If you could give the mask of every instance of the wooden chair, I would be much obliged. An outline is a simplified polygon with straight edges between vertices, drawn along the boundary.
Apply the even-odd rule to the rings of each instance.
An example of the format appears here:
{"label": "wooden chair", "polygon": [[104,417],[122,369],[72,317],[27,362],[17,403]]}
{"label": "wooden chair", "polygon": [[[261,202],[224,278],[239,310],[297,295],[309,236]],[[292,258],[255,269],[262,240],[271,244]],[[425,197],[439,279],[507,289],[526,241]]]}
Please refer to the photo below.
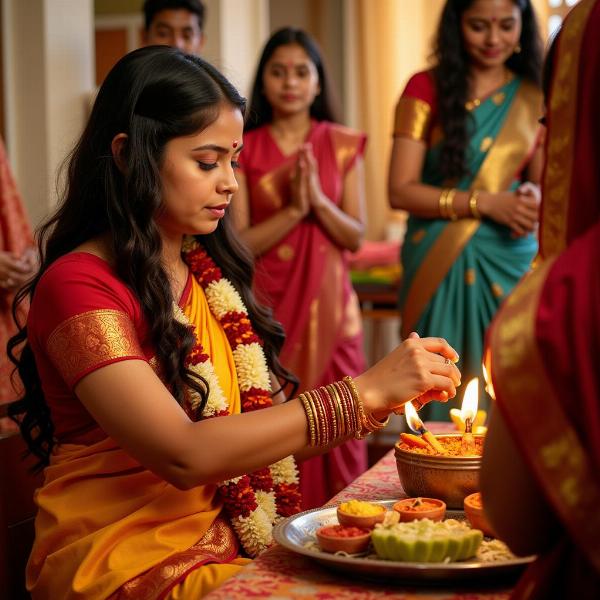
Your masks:
{"label": "wooden chair", "polygon": [[34,462],[32,458],[23,459],[25,445],[20,434],[12,433],[0,433],[0,597],[15,600],[30,598],[25,588],[25,568],[34,538],[34,520],[36,509],[33,500],[34,490],[42,484],[42,474],[33,475],[29,470]]}
{"label": "wooden chair", "polygon": [[400,281],[389,283],[380,283],[354,284],[361,310],[363,322],[369,324],[365,331],[365,340],[368,348],[367,355],[368,366],[372,365],[385,355],[387,349],[383,347],[383,329],[393,323],[399,332],[399,320],[400,314],[397,306]]}
{"label": "wooden chair", "polygon": [[[366,357],[370,367],[392,349],[386,342],[395,337],[400,341],[399,334],[400,313],[397,305],[400,280],[388,283],[372,283],[354,284],[354,288],[357,294],[365,327]],[[386,430],[377,432],[368,438],[368,463],[371,467],[388,452],[394,445],[398,438],[399,433],[390,427]],[[389,327],[396,328],[393,336],[384,335]]]}

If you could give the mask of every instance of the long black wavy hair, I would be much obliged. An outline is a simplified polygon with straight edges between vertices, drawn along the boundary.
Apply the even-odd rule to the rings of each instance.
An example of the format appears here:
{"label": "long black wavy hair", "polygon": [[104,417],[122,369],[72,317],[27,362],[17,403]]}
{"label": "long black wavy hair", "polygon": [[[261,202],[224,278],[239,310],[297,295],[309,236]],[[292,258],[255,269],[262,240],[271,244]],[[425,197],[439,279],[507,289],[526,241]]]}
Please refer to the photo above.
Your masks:
{"label": "long black wavy hair", "polygon": [[300,29],[292,27],[285,27],[274,32],[266,43],[259,61],[252,88],[250,103],[246,116],[245,131],[249,131],[272,121],[272,108],[263,92],[263,76],[266,65],[277,48],[284,45],[296,44],[302,47],[316,68],[319,77],[320,91],[310,108],[310,116],[319,121],[325,120],[335,122],[340,122],[338,106],[334,96],[322,55],[317,43],[309,34]]}
{"label": "long black wavy hair", "polygon": [[[165,46],[153,46],[137,50],[125,56],[114,66],[101,87],[85,129],[69,158],[65,189],[59,207],[36,234],[42,263],[35,277],[17,294],[13,306],[13,315],[20,330],[9,342],[9,355],[16,366],[25,389],[24,396],[10,407],[9,412],[18,423],[30,451],[39,459],[38,468],[46,465],[55,442],[53,424],[31,348],[27,341],[27,326],[18,322],[17,313],[20,304],[33,297],[39,280],[52,263],[87,240],[103,234],[109,234],[114,265],[119,276],[135,293],[149,325],[149,340],[155,349],[162,378],[178,402],[182,403],[186,385],[198,391],[202,399],[199,414],[207,401],[208,384],[185,368],[184,363],[194,343],[194,335],[173,317],[173,295],[161,259],[162,243],[155,219],[162,207],[160,169],[166,144],[169,140],[201,131],[217,119],[221,106],[228,105],[245,111],[245,101],[234,87],[212,66],[202,59]],[[273,320],[271,311],[257,303],[251,290],[253,271],[252,258],[236,237],[226,216],[213,233],[197,237],[241,295],[257,334],[262,338],[268,366],[286,386],[297,381],[279,362],[278,355],[285,338],[281,325]],[[120,169],[111,154],[111,141],[120,132],[128,135]]]}
{"label": "long black wavy hair", "polygon": [[[455,181],[468,173],[466,162],[466,151],[469,137],[470,115],[465,106],[468,99],[469,81],[469,57],[464,46],[461,30],[461,16],[472,4],[474,0],[447,0],[440,19],[434,51],[435,63],[433,71],[439,109],[439,117],[443,133],[440,164],[445,179]],[[507,61],[506,66],[517,75],[539,86],[541,82],[541,74],[543,57],[542,44],[535,15],[530,0],[512,0],[521,12],[522,27],[519,43],[522,52],[513,54]]]}

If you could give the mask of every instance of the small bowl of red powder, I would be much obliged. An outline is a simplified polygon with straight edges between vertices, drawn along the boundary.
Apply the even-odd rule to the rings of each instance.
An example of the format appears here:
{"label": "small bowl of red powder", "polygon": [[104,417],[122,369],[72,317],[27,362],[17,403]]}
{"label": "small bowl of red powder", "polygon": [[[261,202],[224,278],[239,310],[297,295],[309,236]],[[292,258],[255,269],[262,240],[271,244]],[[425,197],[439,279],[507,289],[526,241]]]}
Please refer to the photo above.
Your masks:
{"label": "small bowl of red powder", "polygon": [[316,531],[316,536],[320,547],[323,551],[332,553],[339,552],[344,552],[350,554],[355,554],[365,552],[369,545],[370,541],[370,531],[365,529],[354,526],[338,525],[327,525],[320,528]]}

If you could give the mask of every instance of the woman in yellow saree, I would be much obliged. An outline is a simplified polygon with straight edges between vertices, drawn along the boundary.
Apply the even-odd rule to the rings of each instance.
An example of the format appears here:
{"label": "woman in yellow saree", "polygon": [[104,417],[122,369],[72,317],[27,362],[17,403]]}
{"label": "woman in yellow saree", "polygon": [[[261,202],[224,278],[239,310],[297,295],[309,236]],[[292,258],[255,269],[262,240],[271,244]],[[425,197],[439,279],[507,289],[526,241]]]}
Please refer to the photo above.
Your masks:
{"label": "woman in yellow saree", "polygon": [[101,87],[88,124],[72,155],[62,205],[40,232],[42,264],[34,280],[17,295],[17,302],[32,298],[28,321],[10,343],[11,352],[23,348],[17,363],[26,393],[10,410],[20,419],[21,433],[45,470],[45,482],[37,492],[36,536],[25,578],[33,599],[70,600],[200,598],[272,543],[272,527],[277,521],[299,510],[298,478],[293,455],[309,456],[382,427],[390,410],[408,401],[452,397],[460,380],[453,349],[439,339],[412,339],[365,374],[335,382],[273,407],[272,385],[294,381],[277,359],[284,338],[281,328],[251,294],[252,262],[231,232],[226,210],[237,187],[234,171],[242,145],[244,99],[218,71],[201,59],[167,47],[147,47],[131,53],[117,63]]}
{"label": "woman in yellow saree", "polygon": [[[391,206],[410,212],[402,253],[403,279],[400,298],[403,338],[413,329],[422,335],[439,335],[447,338],[459,351],[461,371],[466,379],[478,376],[482,382],[481,363],[484,332],[500,303],[529,267],[538,246],[533,232],[537,224],[541,162],[538,119],[543,108],[539,82],[542,52],[530,0],[448,0],[442,13],[436,47],[436,67],[412,76],[397,106],[389,180]],[[425,410],[428,418],[448,420],[448,407],[432,406]],[[481,408],[487,403],[480,393]]]}

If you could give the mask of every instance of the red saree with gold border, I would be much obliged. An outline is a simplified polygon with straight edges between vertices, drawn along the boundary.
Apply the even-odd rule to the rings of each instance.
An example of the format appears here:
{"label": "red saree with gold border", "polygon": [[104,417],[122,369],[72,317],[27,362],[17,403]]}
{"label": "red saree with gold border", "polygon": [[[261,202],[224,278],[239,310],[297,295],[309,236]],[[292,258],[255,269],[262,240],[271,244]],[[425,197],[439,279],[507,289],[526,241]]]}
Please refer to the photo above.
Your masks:
{"label": "red saree with gold border", "polygon": [[575,598],[582,600],[600,597],[600,404],[600,132],[599,104],[600,100],[600,1],[583,0],[569,15],[556,43],[551,94],[548,109],[547,157],[544,184],[539,264],[504,303],[488,334],[492,381],[498,406],[546,500],[562,526],[562,534],[554,546],[543,552],[521,579],[512,597],[518,599]]}
{"label": "red saree with gold border", "polygon": [[[104,260],[87,253],[72,253],[56,261],[45,273],[36,289],[28,320],[29,341],[35,356],[44,393],[51,412],[58,443],[47,467],[43,486],[36,491],[36,536],[26,573],[27,586],[34,599],[126,600],[166,598],[180,584],[194,583],[194,598],[206,592],[206,585],[215,585],[247,559],[240,559],[237,539],[228,521],[220,517],[221,501],[213,484],[180,491],[143,467],[103,432],[73,392],[79,380],[87,374],[115,361],[134,360],[152,361],[154,351],[147,341],[147,328],[137,300]],[[212,362],[232,412],[240,412],[240,399],[232,353],[224,332],[209,309],[203,292],[196,280],[191,276],[179,304],[195,327],[195,331]],[[219,573],[220,564],[228,566]],[[200,567],[212,565],[206,572]]]}
{"label": "red saree with gold border", "polygon": [[[350,282],[346,252],[333,242],[314,217],[308,216],[278,243],[257,259],[255,282],[256,293],[263,302],[273,308],[276,319],[282,323],[286,333],[286,341],[281,354],[282,363],[300,378],[300,391],[311,389],[348,375],[357,375],[365,369],[361,320],[357,299]],[[268,125],[244,133],[244,151],[240,159],[241,167],[247,179],[252,224],[261,223],[289,203],[290,176],[298,155],[284,156],[270,134]],[[301,490],[304,509],[320,506],[363,472],[367,467],[365,442],[352,440],[327,453],[299,464]],[[339,205],[342,198],[344,177],[364,151],[366,140],[364,135],[334,123],[314,121],[306,141],[311,143],[318,164],[321,186],[328,199]]]}

